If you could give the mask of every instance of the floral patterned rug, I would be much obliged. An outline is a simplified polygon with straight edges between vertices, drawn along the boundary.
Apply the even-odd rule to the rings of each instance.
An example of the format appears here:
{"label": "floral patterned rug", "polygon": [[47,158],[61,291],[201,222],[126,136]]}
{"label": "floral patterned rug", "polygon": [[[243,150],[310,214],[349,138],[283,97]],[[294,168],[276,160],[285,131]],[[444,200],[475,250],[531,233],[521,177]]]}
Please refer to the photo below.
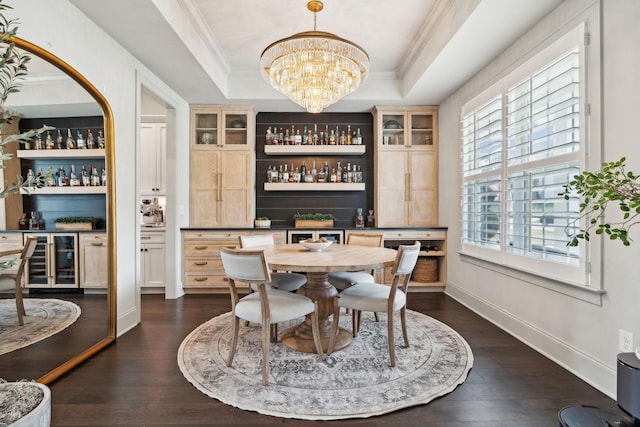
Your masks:
{"label": "floral patterned rug", "polygon": [[[242,321],[236,355],[232,367],[226,367],[231,335],[231,313],[226,313],[201,324],[185,338],[178,351],[178,364],[185,378],[204,394],[236,407],[278,417],[314,420],[328,420],[370,417],[429,402],[452,391],[466,379],[473,362],[473,355],[467,342],[450,327],[426,315],[408,309],[407,316],[410,347],[404,349],[399,318],[397,318],[396,345],[397,366],[390,369],[386,335],[386,316],[380,313],[380,322],[374,322],[371,313],[363,313],[360,332],[353,342],[343,350],[334,352],[321,363],[315,354],[300,353],[285,347],[281,343],[271,344],[269,386],[263,386],[261,374],[260,327],[255,325],[245,326]],[[351,316],[343,315],[340,319],[341,326],[351,331]],[[300,322],[303,319],[279,326],[279,333]]]}
{"label": "floral patterned rug", "polygon": [[18,322],[15,299],[0,299],[0,355],[22,348],[56,334],[75,322],[81,314],[81,308],[72,302],[56,299],[23,298],[26,314],[23,318],[25,323],[21,327]]}

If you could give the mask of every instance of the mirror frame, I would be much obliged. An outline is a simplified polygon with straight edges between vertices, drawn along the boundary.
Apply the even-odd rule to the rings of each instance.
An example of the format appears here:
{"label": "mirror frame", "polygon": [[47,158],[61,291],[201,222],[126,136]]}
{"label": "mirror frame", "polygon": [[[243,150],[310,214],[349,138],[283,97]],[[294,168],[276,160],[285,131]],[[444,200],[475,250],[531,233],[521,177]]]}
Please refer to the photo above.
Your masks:
{"label": "mirror frame", "polygon": [[73,357],[36,380],[43,384],[49,384],[116,341],[116,247],[115,208],[116,204],[115,193],[115,174],[114,127],[113,114],[106,98],[80,73],[64,61],[46,50],[23,39],[14,36],[12,40],[16,46],[48,62],[68,75],[89,93],[102,109],[104,124],[105,160],[107,179],[107,213],[106,224],[108,251],[107,260],[107,332],[105,337],[92,346]]}

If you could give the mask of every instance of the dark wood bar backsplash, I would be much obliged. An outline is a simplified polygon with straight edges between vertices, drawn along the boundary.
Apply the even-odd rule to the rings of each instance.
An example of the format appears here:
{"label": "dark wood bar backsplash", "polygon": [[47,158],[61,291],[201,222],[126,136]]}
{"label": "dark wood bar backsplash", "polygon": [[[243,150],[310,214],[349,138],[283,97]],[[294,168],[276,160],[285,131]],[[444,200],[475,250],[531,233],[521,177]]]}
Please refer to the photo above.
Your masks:
{"label": "dark wood bar backsplash", "polygon": [[[271,219],[273,227],[294,227],[293,215],[298,212],[303,213],[332,213],[336,218],[335,227],[353,227],[357,208],[362,208],[365,216],[368,210],[373,209],[374,158],[373,151],[373,115],[369,113],[323,113],[319,114],[301,113],[258,113],[256,117],[256,217],[265,216]],[[332,155],[328,156],[310,155],[266,155],[264,150],[267,128],[276,126],[285,129],[291,129],[291,124],[302,132],[304,125],[311,129],[316,124],[319,132],[324,130],[326,125],[335,130],[336,125],[342,130],[346,131],[349,124],[354,132],[359,128],[362,135],[365,155]],[[268,167],[283,164],[298,167],[304,162],[309,169],[314,159],[319,169],[327,160],[330,170],[336,166],[339,161],[345,168],[348,163],[359,165],[362,169],[365,186],[365,191],[265,191],[264,186]]]}

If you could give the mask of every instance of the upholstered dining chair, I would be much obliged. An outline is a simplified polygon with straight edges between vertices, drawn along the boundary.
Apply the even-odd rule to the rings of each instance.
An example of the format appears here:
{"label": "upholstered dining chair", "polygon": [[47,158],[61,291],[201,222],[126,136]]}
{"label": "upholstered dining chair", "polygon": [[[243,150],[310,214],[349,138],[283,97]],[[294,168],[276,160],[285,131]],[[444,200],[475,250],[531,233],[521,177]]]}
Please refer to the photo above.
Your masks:
{"label": "upholstered dining chair", "polygon": [[[364,282],[355,284],[337,295],[338,306],[352,309],[353,331],[353,336],[356,337],[360,326],[360,311],[387,312],[387,329],[390,366],[394,367],[396,363],[394,340],[394,328],[393,321],[395,312],[400,311],[402,330],[405,346],[409,347],[409,342],[406,324],[406,302],[409,280],[418,259],[421,244],[418,240],[412,245],[399,245],[394,265],[392,269],[393,281],[391,285]],[[332,331],[332,338],[327,352],[332,353],[338,331],[339,315],[339,310],[335,310]]]}
{"label": "upholstered dining chair", "polygon": [[0,274],[0,290],[13,290],[15,293],[16,305],[18,321],[20,326],[24,326],[24,321],[23,316],[26,316],[22,294],[22,290],[21,286],[23,279],[25,265],[32,256],[35,250],[37,242],[37,238],[27,238],[27,239],[21,252],[17,270],[13,273],[4,272]]}
{"label": "upholstered dining chair", "polygon": [[[333,272],[329,273],[328,278],[329,283],[337,289],[341,291],[346,289],[355,284],[361,282],[375,282],[373,270],[369,273],[356,271],[357,272]],[[378,247],[382,246],[383,235],[381,234],[353,233],[349,233],[346,244],[351,245],[369,246]]]}
{"label": "upholstered dining chair", "polygon": [[[293,292],[303,286],[307,281],[306,275],[297,273],[285,272],[271,272],[271,286],[280,290]],[[252,248],[274,246],[275,243],[272,235],[268,234],[262,235],[243,235],[239,236],[240,247],[245,249]]]}
{"label": "upholstered dining chair", "polygon": [[[220,253],[223,267],[229,283],[232,303],[233,335],[226,366],[231,366],[235,354],[239,332],[240,319],[262,325],[262,376],[264,385],[268,384],[268,370],[271,329],[272,324],[295,319],[311,314],[313,339],[320,361],[325,360],[320,338],[317,309],[317,303],[305,296],[273,288],[269,286],[271,279],[271,273],[264,255],[264,250],[238,249],[222,247]],[[243,282],[257,287],[257,291],[239,299],[235,282]]]}

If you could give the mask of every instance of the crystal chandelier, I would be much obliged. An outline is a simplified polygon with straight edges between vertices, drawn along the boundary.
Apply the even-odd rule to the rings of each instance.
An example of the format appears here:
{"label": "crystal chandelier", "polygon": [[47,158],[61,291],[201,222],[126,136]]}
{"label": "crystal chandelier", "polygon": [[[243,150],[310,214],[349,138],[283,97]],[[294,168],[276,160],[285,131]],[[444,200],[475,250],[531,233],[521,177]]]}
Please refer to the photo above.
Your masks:
{"label": "crystal chandelier", "polygon": [[261,65],[263,77],[277,90],[284,94],[311,113],[317,113],[357,89],[367,79],[369,64],[368,54],[358,45],[330,33],[316,30],[316,14],[324,8],[321,1],[314,0],[307,3],[307,8],[314,13],[314,30],[298,33],[273,43],[264,50],[261,56]]}

